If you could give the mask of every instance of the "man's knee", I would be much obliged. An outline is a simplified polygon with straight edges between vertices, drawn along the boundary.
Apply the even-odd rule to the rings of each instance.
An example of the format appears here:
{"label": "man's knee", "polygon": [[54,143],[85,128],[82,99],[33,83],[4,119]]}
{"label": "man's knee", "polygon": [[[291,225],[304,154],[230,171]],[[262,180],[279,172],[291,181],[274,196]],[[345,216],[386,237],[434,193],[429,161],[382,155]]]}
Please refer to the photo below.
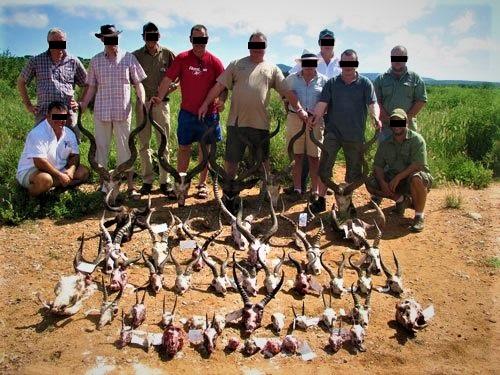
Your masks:
{"label": "man's knee", "polygon": [[82,165],[79,165],[77,170],[76,170],[74,178],[83,182],[88,180],[90,172],[88,168]]}
{"label": "man's knee", "polygon": [[43,172],[41,172],[36,174],[36,175],[32,177],[30,186],[28,189],[31,195],[35,196],[45,192],[49,191],[54,184],[54,180],[50,174]]}
{"label": "man's knee", "polygon": [[425,186],[423,180],[419,176],[415,175],[414,175],[410,177],[410,183],[411,187],[415,188],[421,190],[419,189],[425,190]]}

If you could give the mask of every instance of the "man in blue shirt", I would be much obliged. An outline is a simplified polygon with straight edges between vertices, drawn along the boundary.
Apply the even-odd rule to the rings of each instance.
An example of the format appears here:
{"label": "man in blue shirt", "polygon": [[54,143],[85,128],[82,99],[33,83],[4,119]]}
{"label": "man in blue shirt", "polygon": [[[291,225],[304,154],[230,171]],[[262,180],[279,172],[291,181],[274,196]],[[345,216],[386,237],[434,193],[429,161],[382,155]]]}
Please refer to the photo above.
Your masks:
{"label": "man in blue shirt", "polygon": [[[381,123],[379,119],[380,111],[373,86],[369,79],[359,74],[357,68],[359,63],[357,53],[351,49],[342,52],[340,64],[342,71],[340,75],[329,80],[324,87],[320,98],[315,108],[313,118],[309,126],[317,126],[323,116],[327,111],[325,128],[324,145],[329,152],[328,159],[323,160],[326,155],[322,154],[322,165],[324,169],[318,172],[323,181],[332,177],[332,169],[335,163],[338,151],[342,148],[346,159],[346,182],[356,181],[362,177],[363,148],[366,118],[369,110],[375,128],[381,128]],[[324,211],[326,207],[325,194],[327,189],[322,189],[317,200],[313,204],[311,208],[315,213]],[[350,210],[355,210],[353,205]]]}

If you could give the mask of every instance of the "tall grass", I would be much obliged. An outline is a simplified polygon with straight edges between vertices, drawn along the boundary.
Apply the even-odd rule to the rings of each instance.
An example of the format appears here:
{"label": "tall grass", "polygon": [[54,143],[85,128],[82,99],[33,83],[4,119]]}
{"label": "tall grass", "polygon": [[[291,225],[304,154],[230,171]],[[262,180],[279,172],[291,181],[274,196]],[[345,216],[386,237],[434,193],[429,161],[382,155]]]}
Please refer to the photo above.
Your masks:
{"label": "tall grass", "polygon": [[[454,87],[428,87],[429,102],[419,116],[420,131],[426,140],[430,167],[437,183],[451,181],[478,188],[486,187],[490,182],[494,171],[497,177],[499,173],[500,157],[500,88],[468,88]],[[18,186],[15,177],[18,160],[23,148],[26,135],[33,126],[33,117],[25,111],[15,85],[16,79],[27,59],[12,57],[7,51],[0,55],[0,140],[0,223],[15,224],[29,218],[48,217],[61,218],[75,218],[94,211],[100,207],[100,196],[96,193],[77,191],[47,197],[43,200],[27,198],[25,191]],[[272,168],[281,171],[289,162],[286,152],[285,129],[285,113],[279,96],[273,91],[269,108],[272,118],[273,128],[280,121],[281,129],[278,135],[272,140],[270,150]],[[170,160],[172,164],[176,165],[177,140],[176,135],[180,96],[179,92],[174,92],[171,96],[171,121],[169,143]],[[89,146],[88,140],[84,138],[80,148],[82,163],[88,166],[87,158]],[[93,132],[92,114],[88,110],[83,117],[83,123],[86,128]],[[224,139],[229,105],[221,115],[221,120]],[[225,145],[224,141],[217,146],[218,160],[222,163]],[[115,165],[116,155],[113,147],[110,157],[110,166]],[[192,164],[196,163],[197,150],[193,148]],[[367,138],[371,137],[373,131],[371,126],[367,126]],[[32,84],[29,89],[33,101],[35,93]],[[153,136],[152,148],[157,150],[157,143]],[[372,159],[375,152],[374,146],[368,157]],[[135,113],[131,124],[135,128]],[[140,170],[138,160],[135,169]],[[339,161],[344,160],[339,154]]]}

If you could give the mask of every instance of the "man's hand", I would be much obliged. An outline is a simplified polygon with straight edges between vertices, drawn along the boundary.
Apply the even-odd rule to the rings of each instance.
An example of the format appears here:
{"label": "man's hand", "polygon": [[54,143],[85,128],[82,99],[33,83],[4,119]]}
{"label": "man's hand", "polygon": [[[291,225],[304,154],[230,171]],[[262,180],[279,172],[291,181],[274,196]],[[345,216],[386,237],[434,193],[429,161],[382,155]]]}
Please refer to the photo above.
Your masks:
{"label": "man's hand", "polygon": [[67,173],[62,173],[62,172],[57,175],[59,176],[57,176],[60,183],[63,187],[67,186],[70,183],[72,179],[70,177]]}
{"label": "man's hand", "polygon": [[373,122],[373,127],[374,125],[375,130],[379,130],[382,129],[382,122],[378,119],[375,118]]}
{"label": "man's hand", "polygon": [[162,101],[162,99],[156,96],[155,96],[151,98],[150,101],[151,103],[156,104],[160,104]]}
{"label": "man's hand", "polygon": [[70,102],[70,108],[74,111],[76,111],[78,108],[78,103],[72,98]]}
{"label": "man's hand", "polygon": [[26,106],[26,107],[28,111],[29,112],[36,116],[37,115],[39,111],[39,105],[33,106],[31,102]]}
{"label": "man's hand", "polygon": [[296,113],[301,120],[304,121],[308,121],[308,113],[302,108],[296,112]]}
{"label": "man's hand", "polygon": [[380,104],[380,120],[384,122],[388,122],[390,119],[389,115],[388,114],[384,108]]}
{"label": "man's hand", "polygon": [[80,102],[79,104],[80,110],[82,114],[84,113],[87,107],[87,106],[84,102]]}
{"label": "man's hand", "polygon": [[393,193],[395,193],[396,189],[399,184],[401,180],[402,179],[398,176],[400,175],[396,175],[389,183],[389,190]]}
{"label": "man's hand", "polygon": [[208,104],[205,102],[203,102],[198,111],[198,119],[201,121],[205,116],[208,110]]}
{"label": "man's hand", "polygon": [[219,99],[215,102],[214,107],[219,113],[222,113],[224,111],[225,107],[225,101]]}

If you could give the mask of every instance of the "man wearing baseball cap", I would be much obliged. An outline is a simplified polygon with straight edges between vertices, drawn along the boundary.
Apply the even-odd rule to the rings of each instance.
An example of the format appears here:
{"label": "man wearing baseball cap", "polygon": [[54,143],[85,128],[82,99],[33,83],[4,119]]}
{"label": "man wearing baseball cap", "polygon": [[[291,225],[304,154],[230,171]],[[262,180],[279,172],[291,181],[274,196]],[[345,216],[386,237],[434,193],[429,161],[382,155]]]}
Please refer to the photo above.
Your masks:
{"label": "man wearing baseball cap", "polygon": [[428,192],[432,185],[433,180],[429,170],[427,162],[426,143],[422,136],[416,132],[408,128],[408,115],[402,108],[397,108],[392,111],[389,122],[393,136],[379,144],[374,160],[374,176],[366,182],[367,190],[374,195],[394,200],[396,204],[394,211],[403,217],[406,208],[413,207],[415,211],[415,216],[412,224],[409,229],[414,232],[421,232],[424,228],[424,209]]}

